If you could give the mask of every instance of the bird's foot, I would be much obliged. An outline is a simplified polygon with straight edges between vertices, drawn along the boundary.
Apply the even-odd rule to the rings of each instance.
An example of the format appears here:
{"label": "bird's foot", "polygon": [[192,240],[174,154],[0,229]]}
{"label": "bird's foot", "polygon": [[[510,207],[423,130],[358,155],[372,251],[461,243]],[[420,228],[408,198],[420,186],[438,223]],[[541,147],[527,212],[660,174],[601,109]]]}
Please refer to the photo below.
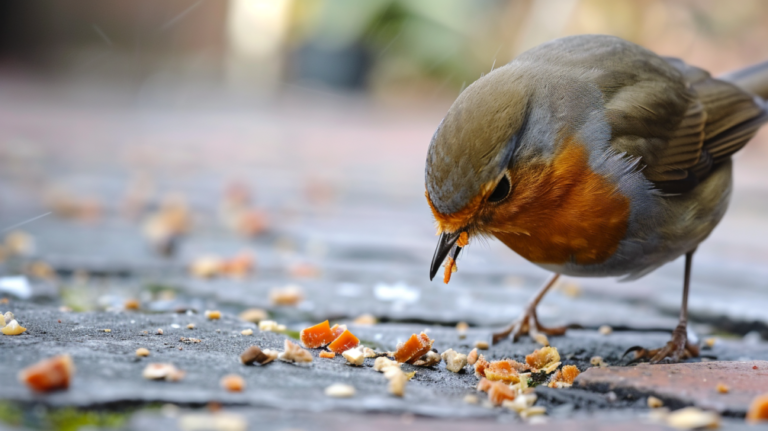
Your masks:
{"label": "bird's foot", "polygon": [[682,360],[699,356],[699,346],[688,341],[686,323],[680,323],[673,332],[671,340],[662,348],[652,349],[646,349],[640,346],[635,346],[630,348],[624,353],[623,357],[632,352],[634,356],[629,362],[630,363],[646,360],[653,364],[662,363],[676,363]]}
{"label": "bird's foot", "polygon": [[542,326],[539,322],[536,312],[535,306],[529,306],[520,318],[514,322],[508,327],[498,333],[494,333],[492,338],[493,344],[495,344],[511,335],[513,342],[517,341],[521,335],[528,335],[537,342],[545,346],[549,346],[547,335],[557,336],[558,335],[564,335],[569,326],[563,326],[550,328]]}

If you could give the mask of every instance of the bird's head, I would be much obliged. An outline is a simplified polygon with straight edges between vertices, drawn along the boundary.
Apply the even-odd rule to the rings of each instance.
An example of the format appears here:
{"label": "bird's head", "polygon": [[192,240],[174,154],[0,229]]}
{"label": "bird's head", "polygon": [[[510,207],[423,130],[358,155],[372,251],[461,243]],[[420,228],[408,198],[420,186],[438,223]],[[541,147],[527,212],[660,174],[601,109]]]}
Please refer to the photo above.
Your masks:
{"label": "bird's head", "polygon": [[508,211],[516,185],[511,170],[527,117],[529,94],[514,73],[513,69],[508,66],[488,74],[464,90],[451,107],[432,138],[427,157],[425,173],[426,179],[426,196],[435,218],[440,239],[434,255],[430,271],[430,279],[434,277],[440,265],[449,253],[455,258],[461,248],[455,244],[464,231],[470,236],[493,234],[498,211]]}

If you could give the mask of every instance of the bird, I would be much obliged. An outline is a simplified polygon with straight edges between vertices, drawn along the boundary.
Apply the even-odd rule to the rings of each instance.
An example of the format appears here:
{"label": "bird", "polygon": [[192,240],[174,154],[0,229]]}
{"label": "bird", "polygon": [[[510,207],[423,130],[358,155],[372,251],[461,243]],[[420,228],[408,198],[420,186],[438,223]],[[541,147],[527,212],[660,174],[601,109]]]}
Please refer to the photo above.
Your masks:
{"label": "bird", "polygon": [[677,58],[663,57],[627,40],[607,35],[574,35],[550,41],[524,52],[509,63],[481,77],[461,92],[437,127],[428,148],[425,170],[425,194],[440,237],[429,269],[432,280],[445,260],[445,283],[449,281],[461,249],[475,238],[496,238],[519,255],[553,273],[515,322],[493,336],[493,342],[527,335],[546,345],[548,335],[563,335],[568,327],[547,328],[538,321],[536,306],[561,275],[581,277],[619,277],[623,280],[635,280],[684,255],[683,291],[679,322],[665,346],[653,349],[633,347],[634,359],[657,362],[677,362],[699,355],[698,346],[687,340],[687,304],[694,253],[724,216],[732,189],[732,155],[743,147],[768,120],[768,61],[718,78]]}

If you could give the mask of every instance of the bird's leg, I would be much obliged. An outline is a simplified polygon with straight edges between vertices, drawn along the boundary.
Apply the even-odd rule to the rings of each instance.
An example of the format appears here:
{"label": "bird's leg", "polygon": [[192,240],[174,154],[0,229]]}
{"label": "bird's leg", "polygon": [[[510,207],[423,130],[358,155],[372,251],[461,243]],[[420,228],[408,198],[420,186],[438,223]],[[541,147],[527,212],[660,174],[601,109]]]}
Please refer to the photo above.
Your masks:
{"label": "bird's leg", "polygon": [[688,342],[687,335],[687,326],[688,316],[687,309],[692,259],[695,249],[686,254],[683,295],[679,322],[672,334],[671,340],[662,348],[649,350],[641,347],[633,347],[624,353],[634,352],[634,357],[631,362],[633,362],[644,359],[649,359],[651,363],[668,362],[679,362],[680,360],[699,356],[699,346]]}
{"label": "bird's leg", "polygon": [[546,335],[562,335],[568,330],[566,326],[550,328],[545,327],[540,324],[536,313],[536,307],[550,288],[554,285],[560,275],[556,273],[546,283],[527,306],[522,316],[502,331],[493,334],[493,343],[496,343],[512,334],[513,341],[517,341],[520,335],[528,334],[532,338],[538,342],[545,345],[549,345]]}

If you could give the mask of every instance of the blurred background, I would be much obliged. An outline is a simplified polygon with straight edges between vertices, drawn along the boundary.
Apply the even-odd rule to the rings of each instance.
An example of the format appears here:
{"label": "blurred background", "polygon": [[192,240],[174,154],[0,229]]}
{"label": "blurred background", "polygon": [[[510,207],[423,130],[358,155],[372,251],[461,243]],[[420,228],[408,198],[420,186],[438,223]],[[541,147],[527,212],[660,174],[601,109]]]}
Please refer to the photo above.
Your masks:
{"label": "blurred background", "polygon": [[[57,303],[75,310],[127,307],[136,303],[150,310],[260,307],[287,321],[353,317],[368,313],[381,320],[498,325],[511,320],[546,274],[497,243],[473,244],[459,263],[460,269],[450,286],[428,282],[427,271],[435,240],[431,215],[424,200],[423,169],[427,146],[435,128],[456,96],[475,80],[529,48],[557,37],[585,33],[613,34],[719,74],[768,59],[768,3],[760,0],[723,1],[500,0],[132,0],[36,0],[0,2],[0,227],[4,241],[0,254],[0,295]],[[732,211],[697,256],[692,303],[694,318],[727,331],[767,333],[763,311],[748,297],[768,293],[768,176],[768,137],[765,130],[736,157],[736,183]],[[682,265],[679,261],[634,284],[616,285],[614,280],[567,280],[539,314],[544,319],[580,320],[586,326],[603,324],[672,328],[679,303]],[[715,300],[725,287],[744,291],[744,300],[726,304]],[[282,291],[301,293],[299,301],[280,302]],[[568,315],[575,301],[586,309]],[[605,312],[605,301],[611,301],[615,316]],[[642,302],[645,311],[625,312]],[[52,212],[21,227],[16,224]]]}

